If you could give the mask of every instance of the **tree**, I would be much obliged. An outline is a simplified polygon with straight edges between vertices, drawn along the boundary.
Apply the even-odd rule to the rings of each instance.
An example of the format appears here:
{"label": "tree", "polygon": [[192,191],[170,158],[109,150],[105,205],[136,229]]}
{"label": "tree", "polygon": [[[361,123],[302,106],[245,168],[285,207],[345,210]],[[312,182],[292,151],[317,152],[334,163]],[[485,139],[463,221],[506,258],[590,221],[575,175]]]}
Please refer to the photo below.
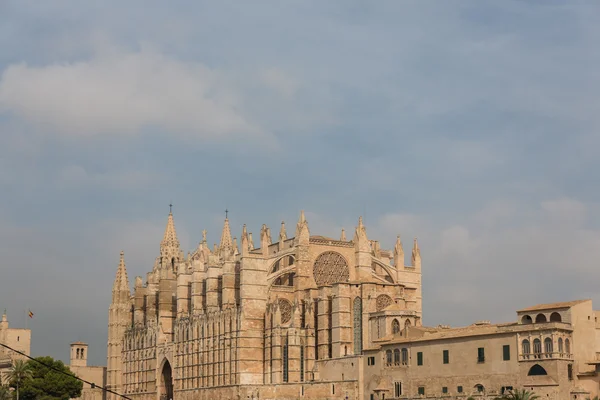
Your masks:
{"label": "tree", "polygon": [[539,399],[539,396],[535,394],[534,393],[523,389],[524,390],[518,391],[520,390],[511,390],[508,394],[504,394],[504,395],[498,398],[498,400],[534,400]]}
{"label": "tree", "polygon": [[0,385],[0,400],[10,400],[12,399],[12,395],[8,387],[3,385]]}
{"label": "tree", "polygon": [[[51,357],[36,357],[38,362],[31,360],[27,363],[31,372],[31,379],[26,380],[23,385],[21,391],[22,395],[20,400],[68,400],[72,398],[80,397],[83,386],[83,382],[74,377],[70,369],[59,360],[55,360]],[[54,369],[47,367],[51,365]]]}
{"label": "tree", "polygon": [[32,374],[30,369],[28,363],[23,360],[15,360],[12,366],[7,374],[7,378],[11,387],[15,387],[16,391],[16,399],[19,400],[19,391],[21,386],[27,382],[27,380],[31,378]]}

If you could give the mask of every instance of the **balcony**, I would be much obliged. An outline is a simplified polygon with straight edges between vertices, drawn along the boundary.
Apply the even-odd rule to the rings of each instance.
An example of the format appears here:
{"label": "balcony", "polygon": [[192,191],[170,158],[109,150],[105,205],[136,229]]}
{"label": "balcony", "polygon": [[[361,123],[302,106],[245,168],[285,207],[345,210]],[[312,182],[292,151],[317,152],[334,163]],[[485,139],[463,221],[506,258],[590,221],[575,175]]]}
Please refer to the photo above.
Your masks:
{"label": "balcony", "polygon": [[[551,353],[539,353],[519,354],[519,361],[536,361],[552,359],[555,360],[573,360],[573,355],[569,353],[561,352],[553,352]],[[597,353],[597,358],[598,356],[599,353]]]}

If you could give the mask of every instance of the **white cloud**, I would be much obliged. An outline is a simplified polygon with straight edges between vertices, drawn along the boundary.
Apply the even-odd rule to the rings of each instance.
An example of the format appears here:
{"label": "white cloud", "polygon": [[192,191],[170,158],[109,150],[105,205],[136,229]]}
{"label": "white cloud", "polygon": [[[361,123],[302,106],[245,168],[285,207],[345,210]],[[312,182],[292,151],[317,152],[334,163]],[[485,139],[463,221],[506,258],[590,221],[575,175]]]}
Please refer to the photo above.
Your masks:
{"label": "white cloud", "polygon": [[229,135],[248,135],[254,137],[266,135],[264,129],[248,119],[242,112],[244,102],[242,94],[230,85],[222,74],[199,63],[180,61],[148,49],[143,49],[137,53],[105,52],[88,61],[35,67],[24,63],[11,65],[4,71],[0,84],[0,110],[10,112],[32,123],[57,132],[70,135],[119,134],[136,134],[145,128],[155,128],[164,129],[173,134],[189,137],[211,138]]}

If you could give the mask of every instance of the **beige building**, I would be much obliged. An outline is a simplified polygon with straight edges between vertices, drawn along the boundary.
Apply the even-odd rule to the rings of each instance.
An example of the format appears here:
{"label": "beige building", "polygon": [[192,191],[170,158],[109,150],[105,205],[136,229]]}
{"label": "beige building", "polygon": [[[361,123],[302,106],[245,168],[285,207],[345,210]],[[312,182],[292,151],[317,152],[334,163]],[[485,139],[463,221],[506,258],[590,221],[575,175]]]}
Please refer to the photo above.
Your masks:
{"label": "beige building", "polygon": [[[0,343],[6,344],[8,346],[29,356],[30,355],[31,337],[31,330],[18,328],[10,328],[6,312],[6,310],[2,316],[0,323]],[[14,360],[21,359],[27,360],[27,358],[19,354],[0,346],[0,376],[4,377],[5,373],[11,368]]]}
{"label": "beige building", "polygon": [[88,344],[78,341],[70,344],[70,362],[68,366],[73,374],[86,381],[94,383],[97,387],[93,388],[88,384],[84,383],[81,396],[78,398],[84,400],[105,400],[105,395],[102,389],[106,384],[106,367],[102,366],[87,366],[88,348]]}
{"label": "beige building", "polygon": [[451,328],[443,325],[436,328],[409,327],[376,341],[375,345],[364,352],[364,380],[366,399],[453,398],[463,398],[470,397],[492,399],[510,389],[527,389],[546,399],[587,399],[599,394],[598,361],[600,338],[599,312],[593,310],[591,299],[570,302],[540,305],[517,311],[517,322],[493,325],[486,320],[463,328]]}
{"label": "beige building", "polygon": [[245,225],[241,233],[240,246],[230,233],[229,219],[225,219],[219,244],[209,248],[204,231],[202,242],[185,257],[177,238],[173,217],[170,212],[158,256],[145,282],[137,276],[132,294],[122,253],[114,284],[109,318],[107,386],[134,399],[296,399],[302,397],[317,399],[358,399],[364,397],[361,381],[363,349],[374,347],[374,340],[397,329],[392,321],[397,320],[401,328],[421,325],[421,258],[416,239],[413,246],[410,266],[405,266],[402,244],[398,238],[393,251],[380,249],[379,242],[369,240],[361,218],[351,239],[342,231],[339,239],[311,235],[303,212],[296,225],[294,235],[290,238],[283,222],[274,241],[269,227],[262,225],[257,248]]}

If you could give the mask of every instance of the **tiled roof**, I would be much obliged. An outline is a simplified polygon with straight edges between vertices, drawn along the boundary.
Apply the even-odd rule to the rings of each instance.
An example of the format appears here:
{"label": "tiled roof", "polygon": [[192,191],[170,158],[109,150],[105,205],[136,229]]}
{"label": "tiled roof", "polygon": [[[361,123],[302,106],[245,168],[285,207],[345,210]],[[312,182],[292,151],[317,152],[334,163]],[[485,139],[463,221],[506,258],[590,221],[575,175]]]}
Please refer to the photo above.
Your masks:
{"label": "tiled roof", "polygon": [[545,304],[540,304],[530,307],[519,310],[516,312],[522,312],[535,311],[553,309],[566,308],[585,302],[592,300],[587,299],[582,300],[577,300],[566,302],[561,302]]}

